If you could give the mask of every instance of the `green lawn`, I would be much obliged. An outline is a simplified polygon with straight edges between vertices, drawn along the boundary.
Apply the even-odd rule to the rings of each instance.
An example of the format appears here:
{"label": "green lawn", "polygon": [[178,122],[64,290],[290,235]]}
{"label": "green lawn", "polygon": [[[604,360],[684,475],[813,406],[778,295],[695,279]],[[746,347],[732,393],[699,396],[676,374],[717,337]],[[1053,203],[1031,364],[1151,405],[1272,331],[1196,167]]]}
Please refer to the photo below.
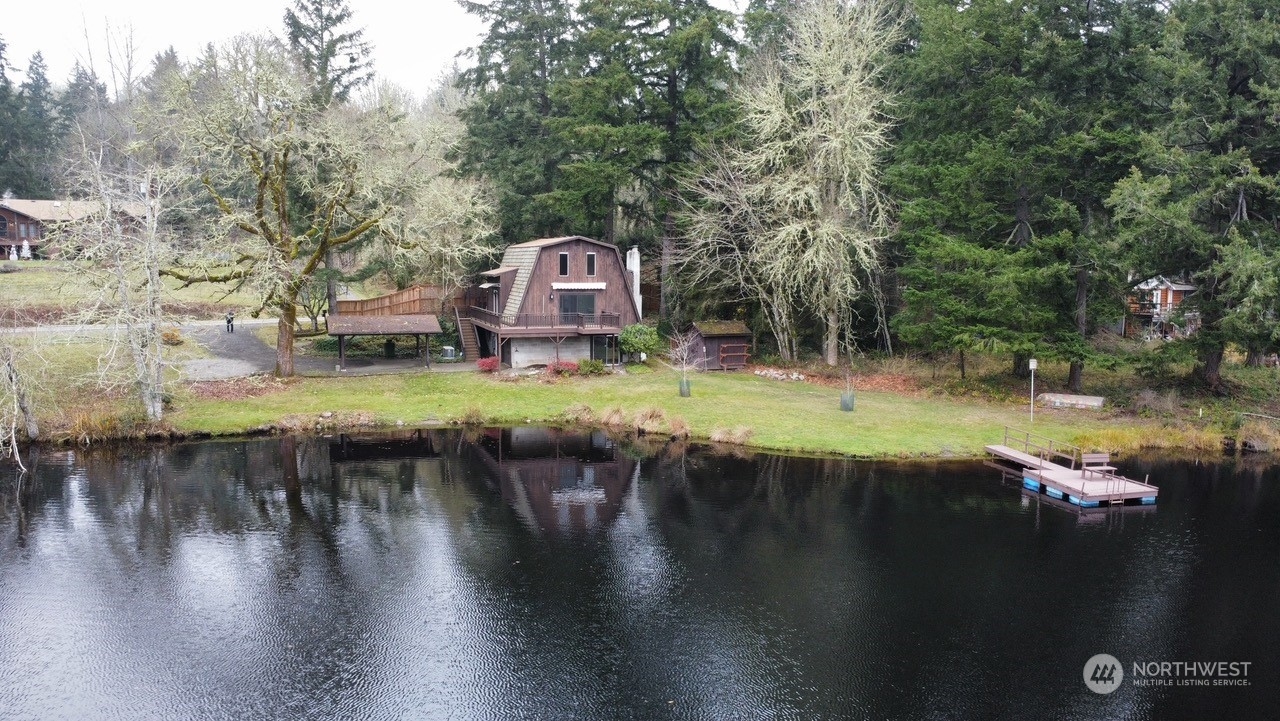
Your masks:
{"label": "green lawn", "polygon": [[[87,297],[88,291],[77,283],[76,264],[62,261],[24,261],[16,264],[22,270],[0,275],[0,305],[23,307],[40,306],[71,307]],[[209,303],[239,308],[257,307],[254,299],[242,293],[227,293],[232,289],[224,284],[198,284],[185,288],[178,288],[178,280],[166,279],[166,285],[170,288],[169,301],[180,303]]]}
{"label": "green lawn", "polygon": [[[681,399],[677,391],[678,374],[665,370],[597,378],[572,378],[549,384],[533,379],[507,381],[476,373],[421,373],[413,375],[301,379],[276,394],[232,401],[214,401],[180,397],[169,420],[178,430],[190,432],[234,433],[278,422],[281,418],[334,413],[369,413],[380,423],[413,425],[479,417],[496,424],[555,421],[570,406],[584,403],[600,415],[613,408],[622,408],[631,417],[642,409],[657,408],[688,423],[695,437],[707,438],[717,429],[751,428],[751,447],[869,456],[980,455],[984,445],[1001,440],[1004,426],[1027,427],[1027,406],[867,392],[858,393],[856,411],[849,413],[839,411],[839,390],[802,383],[773,381],[746,374],[700,373],[693,378],[693,396]],[[1083,412],[1045,411],[1037,413],[1035,431],[1067,441],[1106,430],[1108,422]]]}

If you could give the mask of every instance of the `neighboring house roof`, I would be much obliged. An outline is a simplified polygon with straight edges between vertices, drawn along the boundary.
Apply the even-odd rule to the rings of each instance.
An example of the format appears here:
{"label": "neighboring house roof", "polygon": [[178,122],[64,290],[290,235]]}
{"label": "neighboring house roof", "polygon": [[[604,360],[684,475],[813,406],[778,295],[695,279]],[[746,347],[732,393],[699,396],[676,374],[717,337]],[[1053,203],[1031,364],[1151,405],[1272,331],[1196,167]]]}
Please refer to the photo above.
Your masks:
{"label": "neighboring house roof", "polygon": [[704,337],[751,335],[751,332],[744,322],[740,321],[700,321],[693,323],[694,328]]}
{"label": "neighboring house roof", "polygon": [[502,275],[519,269],[513,266],[500,266],[500,267],[481,273],[482,276],[495,276]]}
{"label": "neighboring house roof", "polygon": [[[76,221],[100,212],[102,205],[97,201],[5,199],[0,201],[0,206],[43,222],[61,222]],[[140,218],[146,214],[142,205],[132,203],[121,206],[122,210],[129,215]]]}
{"label": "neighboring house roof", "polygon": [[1163,276],[1156,276],[1140,283],[1135,287],[1139,290],[1146,290],[1165,289],[1185,291],[1189,292],[1197,290],[1197,286],[1190,284],[1172,281]]}

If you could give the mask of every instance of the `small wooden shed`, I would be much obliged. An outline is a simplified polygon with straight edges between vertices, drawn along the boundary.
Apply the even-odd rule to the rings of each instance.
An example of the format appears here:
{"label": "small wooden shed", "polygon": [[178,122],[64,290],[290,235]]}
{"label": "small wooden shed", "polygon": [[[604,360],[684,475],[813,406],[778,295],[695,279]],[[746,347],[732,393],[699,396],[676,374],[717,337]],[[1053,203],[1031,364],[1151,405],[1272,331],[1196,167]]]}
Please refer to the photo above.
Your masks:
{"label": "small wooden shed", "polygon": [[693,323],[693,331],[697,338],[695,346],[701,350],[700,360],[706,370],[737,370],[745,367],[748,360],[752,337],[749,328],[742,321],[701,321]]}

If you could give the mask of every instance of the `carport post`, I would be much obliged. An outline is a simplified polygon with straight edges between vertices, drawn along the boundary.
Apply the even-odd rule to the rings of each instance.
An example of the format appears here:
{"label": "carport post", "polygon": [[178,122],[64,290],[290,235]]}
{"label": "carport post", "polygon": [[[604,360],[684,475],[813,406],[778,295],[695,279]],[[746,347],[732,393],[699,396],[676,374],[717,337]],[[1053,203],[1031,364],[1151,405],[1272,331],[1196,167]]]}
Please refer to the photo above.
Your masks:
{"label": "carport post", "polygon": [[340,370],[345,370],[345,342],[346,336],[342,335],[338,335],[339,350]]}

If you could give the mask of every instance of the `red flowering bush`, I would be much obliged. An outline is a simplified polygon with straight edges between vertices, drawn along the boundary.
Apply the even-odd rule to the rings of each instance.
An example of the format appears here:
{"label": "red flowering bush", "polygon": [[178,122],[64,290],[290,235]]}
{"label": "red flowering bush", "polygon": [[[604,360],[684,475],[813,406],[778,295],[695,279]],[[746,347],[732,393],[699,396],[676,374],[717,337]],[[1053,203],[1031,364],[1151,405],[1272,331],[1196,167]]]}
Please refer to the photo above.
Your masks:
{"label": "red flowering bush", "polygon": [[553,361],[547,365],[547,369],[548,373],[564,376],[579,374],[579,364],[576,362],[562,361]]}
{"label": "red flowering bush", "polygon": [[500,359],[496,356],[491,356],[489,357],[481,358],[476,361],[476,364],[479,371],[485,373],[492,373],[498,370],[500,363]]}

